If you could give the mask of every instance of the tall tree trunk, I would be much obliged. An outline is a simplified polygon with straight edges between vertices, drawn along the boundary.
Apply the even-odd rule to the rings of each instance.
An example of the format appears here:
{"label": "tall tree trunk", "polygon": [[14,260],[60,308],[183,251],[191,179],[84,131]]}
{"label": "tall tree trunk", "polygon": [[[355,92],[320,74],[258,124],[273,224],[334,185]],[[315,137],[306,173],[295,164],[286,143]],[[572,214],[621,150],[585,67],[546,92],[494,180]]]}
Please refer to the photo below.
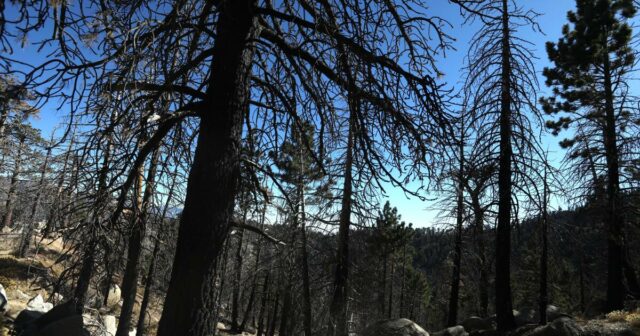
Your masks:
{"label": "tall tree trunk", "polygon": [[[232,302],[231,327],[231,333],[241,333],[239,320],[240,302],[240,296],[242,272],[242,264],[243,262],[242,251],[244,236],[244,232],[243,228],[238,230],[237,247],[235,257],[234,279],[233,283]],[[245,209],[243,217],[243,223],[247,222],[246,221],[246,216],[247,212]]]}
{"label": "tall tree trunk", "polygon": [[479,200],[478,195],[472,195],[472,205],[474,214],[475,226],[475,237],[477,245],[479,261],[480,261],[479,269],[480,273],[478,289],[480,308],[479,315],[485,317],[488,315],[488,303],[489,299],[488,294],[488,287],[489,289],[487,264],[484,240],[484,213]]}
{"label": "tall tree trunk", "polygon": [[21,135],[19,138],[17,153],[15,161],[14,169],[11,177],[9,189],[5,206],[5,212],[1,223],[0,230],[6,227],[11,227],[13,222],[13,214],[15,206],[16,191],[18,182],[19,175],[21,174],[22,164],[22,154],[24,149],[26,137]]}
{"label": "tall tree trunk", "polygon": [[[134,198],[135,202],[135,211],[128,244],[127,259],[121,287],[123,301],[117,329],[115,336],[128,336],[130,330],[132,316],[137,294],[139,271],[138,266],[142,252],[142,245],[146,229],[148,209],[153,195],[155,191],[155,183],[157,167],[160,152],[157,148],[153,153],[150,161],[143,193],[144,171],[144,164],[139,168]],[[143,130],[143,132],[141,144],[146,141]]]}
{"label": "tall tree trunk", "polygon": [[383,267],[383,273],[381,279],[380,278],[381,283],[379,289],[378,306],[379,304],[379,314],[382,319],[385,315],[386,309],[386,290],[387,284],[388,262],[388,254],[385,252],[382,259]]}
{"label": "tall tree trunk", "polygon": [[542,208],[542,231],[541,229],[542,246],[540,274],[540,291],[539,308],[540,324],[544,326],[547,322],[547,316],[546,312],[548,303],[548,281],[547,277],[548,261],[548,233],[547,210],[548,187],[547,180],[547,169],[545,165],[544,180],[544,186]]}
{"label": "tall tree trunk", "polygon": [[20,257],[24,258],[27,254],[33,235],[35,223],[34,224],[36,212],[40,202],[41,197],[44,187],[44,182],[52,148],[48,147],[41,171],[35,198],[33,202],[29,218],[27,224],[26,230],[23,235],[19,253]]}
{"label": "tall tree trunk", "polygon": [[400,296],[399,303],[399,317],[405,317],[404,312],[405,314],[404,306],[405,308],[405,286],[406,264],[406,258],[407,246],[405,245],[403,249],[402,263],[401,282]]}
{"label": "tall tree trunk", "polygon": [[607,203],[606,216],[608,231],[608,261],[607,284],[607,303],[609,311],[618,310],[624,308],[625,289],[623,278],[623,257],[624,253],[623,240],[623,233],[624,219],[619,197],[619,160],[616,136],[616,127],[611,76],[610,62],[608,53],[603,53],[603,68],[605,96],[605,123],[603,135],[607,167]]}
{"label": "tall tree trunk", "polygon": [[[464,193],[463,195],[464,185],[464,136],[462,135],[459,141],[459,162],[458,173],[456,223],[454,250],[454,258],[449,305],[448,326],[453,326],[457,325],[460,279],[460,273],[462,250],[463,211]],[[461,133],[464,134],[464,123],[462,123],[461,129]]]}
{"label": "tall tree trunk", "polygon": [[503,332],[516,328],[514,316],[513,317],[510,277],[511,227],[511,190],[512,186],[511,175],[512,150],[511,139],[512,130],[511,117],[511,67],[510,36],[508,0],[502,0],[502,50],[501,61],[502,65],[501,82],[500,141],[499,170],[498,184],[499,190],[499,202],[496,245],[496,281],[495,279],[497,325],[498,331]]}
{"label": "tall tree trunk", "polygon": [[[238,229],[237,247],[235,257],[235,262],[233,286],[232,299],[231,329],[231,333],[241,333],[239,320],[240,306],[241,305],[240,296],[242,277],[242,269],[243,259],[242,252],[244,236],[244,229]],[[242,223],[246,224],[248,209],[245,208],[243,212]]]}
{"label": "tall tree trunk", "polygon": [[150,264],[148,270],[144,292],[142,301],[141,302],[139,315],[136,328],[136,336],[143,336],[146,332],[146,327],[145,323],[148,306],[154,281],[155,266],[160,243],[160,239],[157,239],[155,243],[151,258]]}
{"label": "tall tree trunk", "polygon": [[258,324],[257,329],[256,336],[263,336],[264,326],[264,314],[267,308],[266,306],[267,304],[269,293],[268,294],[269,284],[269,274],[268,272],[265,274],[263,286],[262,288],[260,309],[258,315]]}
{"label": "tall tree trunk", "polygon": [[337,260],[333,288],[333,295],[330,307],[330,317],[328,325],[328,336],[348,336],[347,305],[349,289],[348,285],[349,267],[349,236],[352,207],[352,182],[354,135],[356,109],[358,108],[358,103],[351,93],[349,93],[349,126],[346,153],[345,162],[345,174],[343,182],[343,190],[339,223]]}
{"label": "tall tree trunk", "polygon": [[187,336],[208,336],[215,332],[216,318],[215,285],[217,260],[228,234],[240,177],[240,145],[243,115],[247,113],[250,96],[249,83],[254,48],[251,42],[257,31],[257,22],[254,11],[256,0],[224,1],[217,10],[216,40],[213,49],[207,95],[208,110],[201,111],[199,133],[193,163],[189,175],[184,208],[181,218],[175,258],[171,278],[157,335],[162,336],[182,335]]}
{"label": "tall tree trunk", "polygon": [[306,220],[304,210],[302,210],[303,217],[301,223],[301,248],[302,270],[303,292],[303,305],[304,315],[303,317],[305,336],[312,336],[312,316],[311,303],[310,280],[309,272],[307,243]]}
{"label": "tall tree trunk", "polygon": [[63,197],[64,185],[69,163],[69,159],[71,154],[74,143],[75,137],[75,128],[69,141],[69,145],[65,153],[63,161],[63,166],[60,172],[60,176],[59,176],[56,190],[56,194],[48,214],[45,227],[43,231],[43,236],[48,237],[56,227],[56,221],[59,220],[60,214],[60,205],[62,201],[61,198]]}
{"label": "tall tree trunk", "polygon": [[[76,309],[79,314],[83,313],[86,302],[88,289],[93,275],[95,259],[99,243],[98,241],[99,237],[97,232],[101,219],[101,212],[106,202],[107,180],[111,158],[112,144],[112,135],[107,135],[107,142],[103,151],[103,161],[98,174],[97,189],[93,205],[92,216],[86,224],[88,226],[88,242],[83,245],[81,254],[82,258],[81,267],[73,296],[76,302]],[[111,116],[112,125],[115,121],[116,117],[115,111]],[[77,167],[76,175],[78,172]]]}
{"label": "tall tree trunk", "polygon": [[[254,303],[256,295],[258,283],[258,278],[262,247],[261,240],[258,240],[258,244],[253,272],[252,289],[250,293],[246,308],[244,312],[243,318],[239,330],[245,330],[249,319],[250,315],[253,315]],[[260,222],[260,229],[263,230],[264,226],[266,211],[267,207],[265,203],[262,210]]]}
{"label": "tall tree trunk", "polygon": [[392,318],[393,304],[393,297],[394,295],[393,288],[394,270],[394,266],[393,257],[391,260],[390,270],[389,291],[388,301],[387,308],[388,309],[387,314],[387,318],[390,319]]}

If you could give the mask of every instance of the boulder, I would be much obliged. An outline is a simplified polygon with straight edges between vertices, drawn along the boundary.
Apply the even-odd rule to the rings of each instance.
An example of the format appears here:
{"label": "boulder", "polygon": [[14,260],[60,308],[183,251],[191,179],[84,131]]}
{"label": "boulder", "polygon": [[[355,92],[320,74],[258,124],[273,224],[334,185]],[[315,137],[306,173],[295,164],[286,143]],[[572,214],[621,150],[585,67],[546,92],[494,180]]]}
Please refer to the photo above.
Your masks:
{"label": "boulder", "polygon": [[516,324],[518,327],[530,324],[534,324],[538,323],[539,319],[537,316],[538,315],[536,310],[528,307],[526,307],[519,310],[514,310],[513,313]]}
{"label": "boulder", "polygon": [[106,302],[108,307],[112,308],[113,307],[117,306],[121,299],[121,290],[119,286],[117,285],[112,285],[108,293]]}
{"label": "boulder", "polygon": [[450,327],[435,333],[433,333],[433,336],[467,336],[469,335],[463,326],[460,325],[456,326]]}
{"label": "boulder", "polygon": [[85,335],[83,325],[82,316],[77,314],[75,304],[72,300],[68,302],[60,305],[53,308],[46,313],[35,310],[26,309],[21,312],[15,322],[15,328],[18,335],[25,336],[81,336]]}
{"label": "boulder", "polygon": [[561,317],[546,325],[537,327],[530,330],[523,334],[523,336],[580,336],[584,335],[584,331],[581,326],[578,325],[576,321],[568,317]]}
{"label": "boulder", "polygon": [[427,332],[421,327],[412,321],[407,319],[401,318],[403,319],[386,320],[377,322],[367,327],[360,336],[429,336],[429,333]]}
{"label": "boulder", "polygon": [[8,304],[8,300],[7,293],[1,283],[0,285],[0,312],[4,312],[6,309]]}
{"label": "boulder", "polygon": [[33,322],[36,320],[44,314],[44,313],[37,311],[27,310],[25,309],[20,312],[14,320],[14,329],[18,335],[23,335],[28,329],[35,330],[36,328]]}
{"label": "boulder", "polygon": [[116,334],[117,328],[117,321],[115,316],[111,315],[103,315],[101,318],[103,324],[106,332],[106,336],[113,336]]}
{"label": "boulder", "polygon": [[45,313],[52,309],[53,308],[53,304],[48,302],[45,302],[43,298],[40,294],[39,294],[34,297],[27,303],[27,307],[26,309],[34,311],[37,311]]}
{"label": "boulder", "polygon": [[461,324],[467,332],[471,333],[471,332],[483,330],[489,330],[493,328],[493,324],[489,321],[476,316],[472,316],[464,320]]}
{"label": "boulder", "polygon": [[35,336],[87,336],[89,335],[85,330],[83,326],[83,319],[81,315],[73,315],[53,322],[40,329]]}

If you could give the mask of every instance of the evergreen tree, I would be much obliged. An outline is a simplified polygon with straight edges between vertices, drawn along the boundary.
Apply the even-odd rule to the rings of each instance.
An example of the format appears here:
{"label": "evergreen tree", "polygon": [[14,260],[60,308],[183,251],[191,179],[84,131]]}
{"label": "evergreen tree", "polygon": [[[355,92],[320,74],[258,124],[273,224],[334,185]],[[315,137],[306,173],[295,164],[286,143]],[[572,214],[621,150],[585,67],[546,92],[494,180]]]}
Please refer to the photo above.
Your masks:
{"label": "evergreen tree", "polygon": [[[568,13],[569,24],[563,26],[563,35],[557,43],[547,43],[547,54],[555,67],[544,69],[547,85],[553,88],[553,96],[541,99],[546,113],[553,114],[566,112],[557,119],[546,124],[556,134],[562,130],[572,126],[578,129],[595,128],[598,132],[590,132],[587,138],[584,132],[576,132],[577,136],[562,142],[563,146],[571,146],[579,142],[583,145],[594,137],[601,139],[606,165],[606,201],[605,220],[607,228],[608,252],[607,301],[609,310],[621,309],[626,296],[623,275],[625,262],[624,247],[624,229],[625,215],[621,202],[620,188],[621,142],[625,129],[625,125],[635,112],[627,107],[628,86],[625,81],[634,64],[634,53],[629,44],[632,37],[632,30],[627,21],[635,15],[636,10],[631,0],[576,0],[576,10]],[[628,270],[628,285],[635,287],[635,276],[633,270]]]}

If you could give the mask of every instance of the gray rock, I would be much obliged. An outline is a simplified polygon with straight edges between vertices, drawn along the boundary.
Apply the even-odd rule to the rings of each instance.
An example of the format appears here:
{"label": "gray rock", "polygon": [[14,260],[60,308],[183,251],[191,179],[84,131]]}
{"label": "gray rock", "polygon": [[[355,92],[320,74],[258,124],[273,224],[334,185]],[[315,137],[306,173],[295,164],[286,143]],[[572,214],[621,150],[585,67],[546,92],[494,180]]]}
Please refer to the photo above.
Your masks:
{"label": "gray rock", "polygon": [[460,325],[456,326],[450,327],[440,331],[433,333],[433,336],[467,336],[469,335],[463,326]]}
{"label": "gray rock", "polygon": [[121,290],[119,286],[117,285],[113,285],[109,290],[106,303],[107,303],[107,306],[111,308],[117,306],[121,299]]}
{"label": "gray rock", "polygon": [[464,320],[461,324],[467,332],[471,333],[472,332],[482,330],[489,330],[493,328],[493,326],[490,321],[481,318],[476,316],[472,316]]}
{"label": "gray rock", "polygon": [[0,312],[4,312],[6,309],[8,302],[8,297],[6,292],[1,283],[0,285]]}
{"label": "gray rock", "polygon": [[410,320],[402,318],[402,319],[389,320],[376,322],[368,327],[363,331],[362,336],[429,336],[429,333],[417,324]]}
{"label": "gray rock", "polygon": [[538,322],[539,318],[537,318],[537,312],[533,308],[526,307],[519,310],[514,310],[513,313],[516,324],[518,327],[530,324],[534,324]]}
{"label": "gray rock", "polygon": [[104,336],[113,336],[116,334],[117,328],[117,321],[115,316],[111,315],[103,315],[101,319],[106,331],[107,335]]}
{"label": "gray rock", "polygon": [[53,304],[44,301],[43,297],[39,294],[38,294],[27,303],[27,305],[26,309],[34,311],[37,311],[45,313],[52,309],[53,308]]}
{"label": "gray rock", "polygon": [[583,328],[578,325],[576,321],[570,318],[566,317],[561,317],[546,325],[537,327],[523,334],[523,336],[583,336],[584,332]]}

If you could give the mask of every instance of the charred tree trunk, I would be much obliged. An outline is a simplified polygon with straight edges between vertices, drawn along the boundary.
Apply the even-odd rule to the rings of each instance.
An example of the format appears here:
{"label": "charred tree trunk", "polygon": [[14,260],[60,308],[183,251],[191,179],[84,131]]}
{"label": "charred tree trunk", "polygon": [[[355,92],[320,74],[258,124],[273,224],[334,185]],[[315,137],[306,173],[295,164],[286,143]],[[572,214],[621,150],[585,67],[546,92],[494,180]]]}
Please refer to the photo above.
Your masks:
{"label": "charred tree trunk", "polygon": [[547,210],[547,206],[548,190],[546,168],[545,166],[544,181],[544,186],[542,208],[542,225],[541,229],[542,247],[541,259],[540,276],[540,291],[539,308],[540,324],[544,326],[547,322],[547,316],[546,312],[548,303],[548,250],[548,233]]}
{"label": "charred tree trunk", "polygon": [[146,319],[146,313],[148,308],[151,292],[154,282],[155,271],[155,267],[157,256],[159,249],[160,241],[158,238],[155,243],[147,275],[143,298],[141,302],[139,315],[136,328],[136,336],[144,336],[146,332],[146,327],[145,323]]}
{"label": "charred tree trunk", "polygon": [[17,154],[15,161],[15,166],[11,177],[9,189],[5,206],[5,213],[3,217],[0,229],[1,230],[6,227],[11,227],[13,222],[13,213],[15,206],[15,202],[17,185],[19,176],[21,174],[22,164],[22,155],[25,145],[26,137],[20,134],[19,140]]}
{"label": "charred tree trunk", "polygon": [[[457,200],[455,240],[454,247],[454,259],[452,277],[449,305],[448,326],[453,326],[457,325],[460,279],[460,272],[462,252],[463,211],[464,193],[463,195],[464,185],[464,181],[463,177],[464,171],[464,137],[461,136],[459,147],[459,162],[458,173]],[[461,127],[461,134],[464,134],[464,123]]]}
{"label": "charred tree trunk", "polygon": [[[235,256],[235,263],[233,287],[232,298],[231,330],[231,333],[241,333],[242,331],[240,328],[239,318],[240,304],[240,290],[242,274],[242,264],[243,262],[242,251],[244,236],[244,230],[239,228],[238,233],[238,243]],[[246,224],[247,213],[247,209],[244,210],[242,222]]]}
{"label": "charred tree trunk", "polygon": [[347,312],[349,264],[349,236],[352,207],[352,180],[355,116],[358,105],[356,98],[349,94],[349,125],[345,163],[345,172],[339,224],[338,240],[337,263],[335,273],[333,289],[333,295],[330,307],[330,317],[328,325],[328,336],[348,336]]}
{"label": "charred tree trunk", "polygon": [[[123,301],[117,329],[115,336],[128,336],[137,292],[139,272],[138,266],[142,252],[142,245],[146,228],[148,210],[155,187],[156,170],[160,151],[156,149],[152,155],[146,179],[146,183],[143,194],[144,166],[140,166],[135,191],[135,212],[129,238],[126,264],[121,287]],[[144,138],[142,142],[147,141]]]}
{"label": "charred tree trunk", "polygon": [[258,324],[257,329],[256,336],[263,336],[264,326],[264,315],[267,308],[266,306],[267,304],[269,293],[268,294],[269,284],[269,273],[266,273],[264,279],[262,289],[260,309],[258,315]]}
{"label": "charred tree trunk", "polygon": [[512,151],[511,138],[512,131],[511,114],[511,75],[510,30],[509,23],[508,0],[502,0],[502,18],[501,93],[499,173],[498,181],[499,195],[499,202],[496,245],[496,281],[495,279],[497,327],[501,333],[515,328],[515,320],[513,316],[510,277],[511,215],[511,191],[512,187],[511,174]]}
{"label": "charred tree trunk", "polygon": [[215,332],[216,319],[215,284],[218,257],[227,238],[240,176],[240,145],[243,115],[248,112],[249,96],[249,83],[253,54],[252,40],[257,30],[254,9],[257,0],[224,1],[219,8],[207,96],[208,110],[200,112],[200,124],[197,145],[189,177],[171,278],[157,335],[164,336],[182,335],[187,336],[208,336]]}
{"label": "charred tree trunk", "polygon": [[46,237],[50,235],[52,231],[56,229],[56,222],[60,217],[60,205],[62,201],[61,198],[63,197],[65,178],[67,173],[69,162],[70,157],[74,143],[75,131],[74,129],[74,134],[72,134],[70,139],[69,146],[65,154],[63,161],[63,166],[59,176],[56,190],[56,195],[54,199],[48,214],[46,224],[42,234]]}
{"label": "charred tree trunk", "polygon": [[607,167],[607,203],[606,216],[608,232],[608,261],[607,284],[607,303],[609,311],[624,309],[625,288],[623,278],[623,260],[624,256],[623,235],[624,219],[619,197],[619,160],[616,136],[616,127],[611,76],[610,62],[608,53],[604,53],[603,68],[605,96],[604,141],[605,154]]}
{"label": "charred tree trunk", "polygon": [[47,147],[47,151],[40,174],[40,178],[38,184],[38,189],[34,200],[32,206],[29,218],[27,224],[26,230],[23,235],[19,254],[22,258],[26,257],[31,241],[33,237],[33,233],[35,224],[34,222],[37,209],[40,203],[40,201],[44,187],[44,183],[49,161],[51,154],[51,147]]}

